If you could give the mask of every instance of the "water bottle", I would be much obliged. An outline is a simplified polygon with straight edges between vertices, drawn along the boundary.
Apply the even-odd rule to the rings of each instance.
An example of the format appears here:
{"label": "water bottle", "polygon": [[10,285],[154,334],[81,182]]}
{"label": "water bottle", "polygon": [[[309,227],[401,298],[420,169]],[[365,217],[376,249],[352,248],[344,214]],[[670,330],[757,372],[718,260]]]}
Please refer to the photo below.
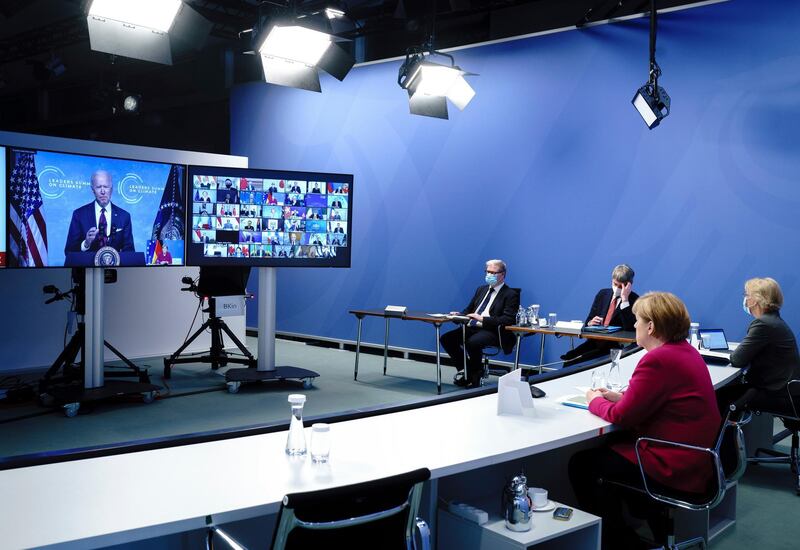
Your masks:
{"label": "water bottle", "polygon": [[538,321],[539,305],[535,304],[528,307],[528,321],[531,326],[538,326]]}
{"label": "water bottle", "polygon": [[291,405],[291,417],[289,431],[286,446],[286,454],[292,456],[301,456],[306,454],[307,450],[303,426],[303,421],[302,417],[304,404],[306,400],[306,396],[302,394],[289,394],[288,401]]}
{"label": "water bottle", "polygon": [[520,305],[516,314],[516,326],[524,326],[526,321],[524,308]]}
{"label": "water bottle", "polygon": [[700,324],[695,322],[690,322],[690,345],[695,348],[700,349],[700,345],[701,341],[699,335]]}

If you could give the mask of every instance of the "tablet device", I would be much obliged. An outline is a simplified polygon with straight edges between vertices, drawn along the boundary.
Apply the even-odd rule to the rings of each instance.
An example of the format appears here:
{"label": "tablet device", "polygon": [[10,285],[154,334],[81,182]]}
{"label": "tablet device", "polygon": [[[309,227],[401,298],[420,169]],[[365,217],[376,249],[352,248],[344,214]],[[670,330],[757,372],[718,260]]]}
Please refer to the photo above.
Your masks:
{"label": "tablet device", "polygon": [[699,333],[702,343],[703,348],[714,351],[724,351],[730,349],[723,329],[701,329]]}

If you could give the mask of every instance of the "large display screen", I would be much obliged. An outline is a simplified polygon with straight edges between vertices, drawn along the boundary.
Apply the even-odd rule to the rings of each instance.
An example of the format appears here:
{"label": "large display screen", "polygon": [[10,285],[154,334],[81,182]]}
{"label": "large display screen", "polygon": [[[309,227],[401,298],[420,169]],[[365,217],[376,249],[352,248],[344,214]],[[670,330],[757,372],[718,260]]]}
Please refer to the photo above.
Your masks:
{"label": "large display screen", "polygon": [[6,194],[8,201],[6,227],[8,239],[7,267],[31,267],[146,266],[181,265],[185,263],[185,166],[179,165],[8,147],[7,151]]}
{"label": "large display screen", "polygon": [[[6,266],[6,215],[6,190],[4,185],[0,183],[0,269]],[[5,181],[5,148],[0,145],[0,182]]]}
{"label": "large display screen", "polygon": [[191,238],[187,242],[187,261],[192,265],[208,265],[349,267],[351,254],[353,175],[249,169],[203,167],[189,166],[189,185],[190,189],[187,210],[190,214]]}

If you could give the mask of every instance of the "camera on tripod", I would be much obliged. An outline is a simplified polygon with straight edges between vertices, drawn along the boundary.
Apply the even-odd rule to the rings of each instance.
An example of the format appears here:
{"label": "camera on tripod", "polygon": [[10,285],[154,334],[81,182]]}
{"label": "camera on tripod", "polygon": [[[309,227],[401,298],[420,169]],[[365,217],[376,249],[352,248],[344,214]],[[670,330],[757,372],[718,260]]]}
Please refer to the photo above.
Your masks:
{"label": "camera on tripod", "polygon": [[[246,287],[250,271],[250,267],[201,267],[199,276],[196,280],[186,275],[181,281],[186,287],[180,290],[195,293],[200,301],[208,299],[208,308],[203,310],[209,317],[184,343],[178,350],[164,360],[164,378],[170,378],[173,365],[183,363],[210,363],[213,371],[234,362],[254,368],[257,364],[256,359],[225,323],[222,317],[232,315],[241,315],[244,311],[244,298],[247,294]],[[211,334],[211,347],[208,353],[181,355],[192,342],[208,330]],[[242,355],[236,356],[226,351],[223,342],[223,335],[227,335]]]}

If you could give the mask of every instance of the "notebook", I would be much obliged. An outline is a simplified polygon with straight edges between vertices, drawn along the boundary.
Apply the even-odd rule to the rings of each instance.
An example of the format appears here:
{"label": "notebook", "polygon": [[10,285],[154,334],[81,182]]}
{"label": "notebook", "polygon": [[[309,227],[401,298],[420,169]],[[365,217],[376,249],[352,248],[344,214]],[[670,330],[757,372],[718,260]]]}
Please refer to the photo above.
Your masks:
{"label": "notebook", "polygon": [[584,409],[588,409],[588,405],[585,394],[576,394],[562,397],[559,401],[564,405],[577,408]]}

